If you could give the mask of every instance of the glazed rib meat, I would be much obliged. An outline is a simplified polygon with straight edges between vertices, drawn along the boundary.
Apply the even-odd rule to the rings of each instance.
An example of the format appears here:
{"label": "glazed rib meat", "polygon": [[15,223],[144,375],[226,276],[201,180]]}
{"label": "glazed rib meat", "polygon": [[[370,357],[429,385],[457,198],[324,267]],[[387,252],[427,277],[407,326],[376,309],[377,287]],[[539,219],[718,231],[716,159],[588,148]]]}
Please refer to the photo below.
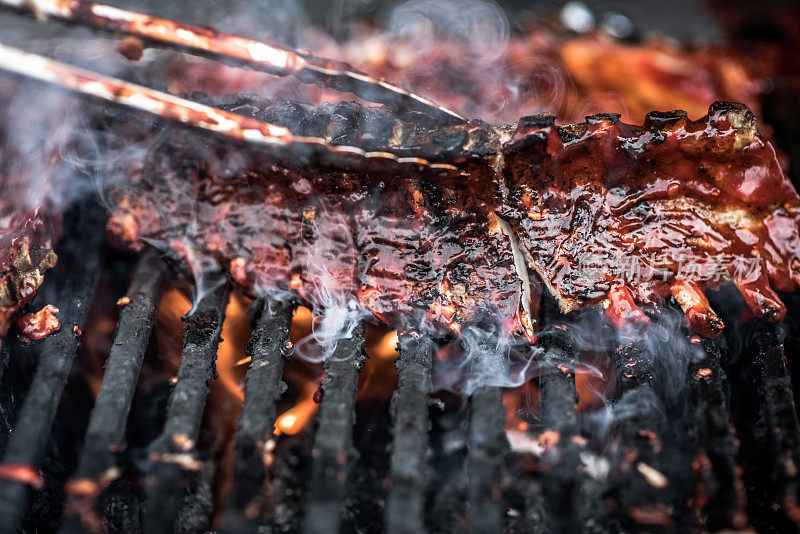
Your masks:
{"label": "glazed rib meat", "polygon": [[[523,122],[506,150],[509,154],[505,173],[514,196],[499,212],[510,219],[531,255],[531,262],[567,311],[594,301],[602,303],[616,320],[629,314],[631,299],[644,303],[654,302],[671,295],[685,308],[695,330],[710,336],[718,333],[721,325],[702,297],[701,290],[733,279],[753,314],[779,322],[786,310],[773,288],[791,292],[798,282],[798,196],[788,179],[781,173],[773,148],[756,133],[754,116],[744,105],[719,102],[711,106],[708,116],[693,122],[683,112],[649,113],[640,129],[619,122],[616,115],[589,116],[585,124],[557,127],[542,121],[528,127]],[[529,147],[514,150],[533,136],[541,140]]]}
{"label": "glazed rib meat", "polygon": [[745,106],[723,103],[712,106],[707,117],[693,122],[682,112],[649,113],[641,128],[621,123],[617,115],[596,115],[579,124],[557,126],[550,115],[525,117],[515,127],[493,128],[479,121],[446,127],[423,115],[350,103],[316,106],[263,101],[241,96],[213,102],[223,108],[288,127],[296,134],[323,137],[329,142],[414,155],[457,165],[463,174],[457,177],[332,170],[315,165],[316,155],[310,152],[303,161],[281,162],[235,146],[117,113],[108,116],[112,152],[146,145],[149,157],[119,166],[120,173],[107,194],[112,214],[107,230],[116,241],[138,249],[150,242],[171,250],[200,276],[201,267],[210,257],[226,266],[234,279],[255,294],[273,290],[294,291],[320,308],[361,305],[389,324],[421,315],[456,330],[490,311],[523,333],[532,329],[539,279],[566,311],[601,304],[615,323],[647,319],[635,305],[655,302],[672,295],[684,309],[693,330],[716,336],[722,325],[709,308],[702,291],[733,279],[754,314],[781,321],[785,309],[772,288],[794,290],[798,273],[798,196],[780,170],[772,148],[756,131],[754,117]]}
{"label": "glazed rib meat", "polygon": [[[144,144],[158,138],[147,159],[127,167],[107,196],[113,208],[108,230],[113,240],[137,248],[150,241],[165,245],[194,268],[211,256],[229,268],[234,279],[256,294],[271,290],[293,290],[319,307],[342,306],[359,303],[387,322],[422,311],[458,331],[461,321],[480,311],[516,311],[520,289],[514,269],[511,248],[488,216],[484,199],[462,195],[458,184],[396,176],[338,172],[316,168],[308,162],[292,170],[254,153],[199,138],[194,134],[151,125],[147,128],[125,115],[109,117],[109,128],[122,149],[134,140]],[[292,123],[294,132],[326,137],[335,143],[376,148],[388,143],[399,153],[437,152],[438,159],[462,155],[465,141],[486,150],[488,130],[477,126],[453,129],[453,137],[433,138],[432,129],[414,125],[383,111],[351,103],[317,107],[299,104],[270,104],[242,96],[227,102],[217,102],[221,107],[287,126]]]}

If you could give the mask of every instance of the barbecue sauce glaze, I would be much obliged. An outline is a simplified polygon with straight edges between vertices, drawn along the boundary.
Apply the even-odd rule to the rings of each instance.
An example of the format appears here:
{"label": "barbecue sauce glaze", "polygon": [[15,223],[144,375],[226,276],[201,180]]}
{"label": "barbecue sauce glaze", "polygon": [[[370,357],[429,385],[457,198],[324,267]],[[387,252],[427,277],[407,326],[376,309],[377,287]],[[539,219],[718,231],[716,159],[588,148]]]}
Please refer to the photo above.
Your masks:
{"label": "barbecue sauce glaze", "polygon": [[642,128],[624,124],[613,114],[589,116],[584,123],[560,126],[548,115],[522,118],[515,128],[492,128],[480,122],[448,127],[404,123],[384,108],[361,109],[356,104],[320,109],[298,104],[269,105],[249,100],[229,108],[289,127],[294,134],[327,136],[331,143],[385,148],[401,154],[425,151],[426,158],[459,164],[465,175],[457,179],[361,170],[342,172],[318,167],[313,154],[294,162],[283,162],[189,133],[130,120],[109,120],[113,150],[122,150],[147,142],[148,159],[132,161],[108,192],[112,213],[108,228],[112,239],[138,249],[149,243],[168,248],[198,276],[210,257],[228,267],[233,279],[255,294],[276,290],[294,292],[321,308],[362,306],[389,325],[423,319],[457,331],[490,315],[500,317],[512,333],[532,336],[541,284],[556,297],[564,312],[600,304],[613,324],[648,320],[636,304],[652,304],[672,295],[684,310],[690,327],[701,335],[716,336],[721,328],[702,291],[733,279],[754,315],[779,322],[786,310],[773,289],[792,291],[798,280],[798,211],[800,199],[781,171],[771,146],[757,134],[752,113],[744,106],[717,102],[706,117],[692,122],[683,112],[649,113]]}

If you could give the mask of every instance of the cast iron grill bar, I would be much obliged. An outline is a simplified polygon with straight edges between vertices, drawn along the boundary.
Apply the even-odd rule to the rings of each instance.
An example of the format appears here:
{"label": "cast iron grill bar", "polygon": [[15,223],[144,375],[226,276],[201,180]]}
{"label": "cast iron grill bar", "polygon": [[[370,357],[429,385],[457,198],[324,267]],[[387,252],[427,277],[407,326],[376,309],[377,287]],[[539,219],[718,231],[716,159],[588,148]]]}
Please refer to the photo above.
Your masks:
{"label": "cast iron grill bar", "polygon": [[777,325],[755,319],[748,329],[752,334],[747,337],[743,357],[754,372],[759,413],[758,424],[765,442],[759,443],[768,471],[763,474],[768,485],[767,490],[785,520],[795,528],[800,528],[800,508],[797,501],[798,485],[798,470],[800,466],[800,426],[794,401],[790,378],[783,351],[783,340]]}
{"label": "cast iron grill bar", "polygon": [[540,403],[542,416],[542,424],[544,429],[554,430],[566,438],[580,433],[580,423],[576,407],[578,400],[578,395],[575,382],[575,373],[576,357],[574,345],[565,326],[563,330],[554,330],[542,336],[539,342],[545,351],[541,361],[542,372],[541,395]]}
{"label": "cast iron grill bar", "polygon": [[[81,211],[75,228],[71,228],[81,239],[74,239],[74,249],[59,260],[70,267],[63,282],[58,299],[59,317],[61,329],[45,338],[39,345],[36,352],[39,360],[31,385],[23,403],[3,458],[3,464],[25,466],[36,471],[44,454],[51,428],[80,340],[80,331],[84,326],[100,274],[102,234],[103,221],[100,210],[92,206],[85,206]],[[28,486],[21,482],[3,478],[0,482],[0,533],[18,532],[21,518],[28,504]]]}
{"label": "cast iron grill bar", "polygon": [[399,332],[399,357],[395,363],[399,377],[398,386],[392,397],[392,410],[394,421],[390,474],[391,487],[388,494],[386,528],[389,533],[424,533],[423,521],[425,494],[427,480],[425,459],[429,441],[429,398],[432,388],[431,369],[435,343],[430,337],[413,330]]}
{"label": "cast iron grill bar", "polygon": [[700,447],[699,454],[707,466],[701,466],[703,481],[707,498],[707,503],[704,510],[706,517],[704,528],[714,532],[723,529],[744,530],[748,524],[744,506],[744,498],[739,489],[741,485],[736,472],[735,453],[736,449],[735,440],[730,423],[725,395],[723,391],[724,373],[721,367],[721,354],[719,346],[711,340],[703,339],[704,354],[701,359],[689,362],[690,395],[694,414],[697,437],[697,443]]}
{"label": "cast iron grill bar", "polygon": [[243,407],[236,436],[233,480],[225,516],[225,532],[255,532],[264,513],[267,470],[264,458],[270,442],[274,445],[273,433],[277,412],[276,403],[285,389],[282,379],[284,363],[291,355],[293,350],[289,338],[293,311],[298,303],[292,299],[275,299],[267,297],[254,303],[256,327],[246,349],[246,355],[252,359],[245,378],[246,388]]}
{"label": "cast iron grill bar", "polygon": [[502,532],[504,511],[500,501],[502,494],[500,485],[503,460],[508,447],[503,427],[505,416],[502,401],[502,388],[493,386],[480,386],[471,397],[469,403],[468,455],[468,494],[470,531],[475,533],[486,532]]}
{"label": "cast iron grill bar", "polygon": [[667,528],[672,519],[665,515],[665,503],[664,487],[659,484],[661,472],[657,470],[663,430],[659,415],[654,408],[657,398],[653,385],[652,355],[642,343],[630,343],[617,347],[612,357],[614,361],[618,396],[614,408],[615,422],[619,431],[622,448],[620,462],[629,463],[619,480],[620,518],[622,528],[635,530],[655,526],[641,524],[637,511],[654,509],[662,516],[657,519],[662,528]]}
{"label": "cast iron grill bar", "polygon": [[315,533],[326,533],[337,532],[341,523],[341,508],[345,495],[345,486],[350,461],[354,455],[352,434],[355,421],[355,409],[358,375],[366,360],[366,351],[363,333],[363,324],[359,323],[349,337],[338,339],[332,349],[328,349],[324,369],[327,376],[321,386],[323,396],[318,417],[319,425],[316,432],[312,452],[311,474],[304,521],[304,532]]}
{"label": "cast iron grill bar", "polygon": [[541,395],[540,402],[544,442],[547,449],[542,460],[542,467],[545,471],[543,485],[549,527],[552,532],[576,532],[582,530],[581,505],[580,444],[571,438],[580,435],[580,423],[576,407],[578,400],[575,379],[576,351],[569,331],[565,325],[552,325],[545,334],[541,336],[540,342],[545,351],[541,361]]}
{"label": "cast iron grill bar", "polygon": [[126,424],[143,359],[151,335],[164,281],[167,273],[165,265],[151,249],[140,259],[135,270],[127,295],[131,301],[121,309],[112,347],[107,361],[100,389],[91,414],[78,467],[67,487],[68,500],[62,532],[84,532],[98,524],[95,507],[97,497],[107,485],[120,475],[117,465],[117,455],[124,446]]}
{"label": "cast iron grill bar", "polygon": [[222,285],[201,299],[194,312],[186,318],[182,355],[175,384],[169,399],[165,424],[162,434],[152,444],[150,456],[153,464],[145,482],[147,511],[145,515],[144,533],[171,533],[182,504],[185,490],[193,473],[199,470],[200,466],[194,450],[211,381],[216,375],[215,363],[228,297],[228,285]]}
{"label": "cast iron grill bar", "polygon": [[[505,456],[509,448],[504,428],[505,411],[502,399],[503,392],[501,387],[491,385],[479,384],[469,399],[467,440],[468,504],[468,517],[470,532],[502,532],[504,516],[501,481]],[[493,376],[502,371],[502,356],[497,353],[495,340],[480,328],[465,328],[462,334],[463,341],[475,350],[477,354],[473,361],[471,372],[473,377],[484,377]]]}

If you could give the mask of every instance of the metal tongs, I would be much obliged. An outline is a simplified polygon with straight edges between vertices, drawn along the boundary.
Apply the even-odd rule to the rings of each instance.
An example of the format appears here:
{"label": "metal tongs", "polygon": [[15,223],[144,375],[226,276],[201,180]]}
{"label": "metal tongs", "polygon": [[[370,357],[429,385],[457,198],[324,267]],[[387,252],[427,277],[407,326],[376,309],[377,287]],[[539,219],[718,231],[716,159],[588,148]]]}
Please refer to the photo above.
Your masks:
{"label": "metal tongs", "polygon": [[[144,45],[171,49],[278,76],[293,76],[301,81],[355,94],[364,100],[424,112],[448,124],[462,123],[467,121],[456,113],[412,92],[354,69],[348,65],[258,41],[224,33],[211,29],[160,18],[107,5],[79,0],[0,0],[0,8],[12,9],[39,19],[50,19],[141,39]],[[0,43],[0,69],[49,84],[82,95],[151,114],[165,120],[178,123],[236,141],[269,147],[313,149],[315,153],[332,155],[344,160],[381,160],[440,171],[455,171],[454,165],[432,162],[416,157],[403,157],[384,151],[368,151],[352,146],[332,145],[322,138],[293,135],[287,128],[220,109],[77,67]]]}

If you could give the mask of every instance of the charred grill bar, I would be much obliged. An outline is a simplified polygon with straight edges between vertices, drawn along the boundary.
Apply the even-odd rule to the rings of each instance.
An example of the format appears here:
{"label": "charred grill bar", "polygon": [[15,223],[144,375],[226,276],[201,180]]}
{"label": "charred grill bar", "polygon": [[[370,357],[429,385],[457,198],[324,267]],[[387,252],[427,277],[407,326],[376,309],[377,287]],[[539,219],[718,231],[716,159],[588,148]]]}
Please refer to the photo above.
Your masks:
{"label": "charred grill bar", "polygon": [[619,490],[620,509],[619,520],[623,528],[637,529],[648,528],[671,529],[676,527],[666,488],[672,483],[661,470],[660,458],[664,447],[665,430],[664,413],[657,409],[661,405],[658,393],[654,386],[653,361],[655,356],[644,343],[632,342],[618,346],[614,355],[617,386],[617,399],[614,406],[615,423],[618,429],[622,449],[619,455],[617,467],[620,471]]}
{"label": "charred grill bar", "polygon": [[476,327],[467,327],[462,334],[464,342],[474,353],[471,371],[474,390],[468,400],[467,460],[468,488],[468,521],[472,532],[500,532],[503,526],[502,488],[501,483],[504,458],[509,446],[504,429],[505,412],[502,400],[502,387],[483,383],[503,370],[502,355],[496,350],[496,341],[490,333],[493,329],[484,330],[484,325],[480,324]]}
{"label": "charred grill bar", "polygon": [[66,489],[69,499],[65,509],[65,522],[61,532],[71,532],[102,531],[102,522],[97,506],[98,497],[113,480],[121,475],[117,463],[117,457],[124,445],[128,415],[145,353],[151,334],[164,280],[166,276],[166,267],[151,250],[138,262],[128,293],[129,303],[121,310],[113,343],[105,368],[102,384],[91,415],[78,467]]}
{"label": "charred grill bar", "polygon": [[267,297],[256,302],[253,320],[257,321],[255,330],[247,348],[247,355],[252,359],[245,378],[246,387],[244,403],[236,436],[234,474],[225,517],[225,532],[253,532],[270,515],[266,509],[265,495],[269,464],[268,460],[275,445],[273,431],[276,415],[276,403],[285,389],[282,377],[285,360],[292,354],[293,348],[289,339],[289,332],[293,311],[297,304],[293,299],[275,299]]}
{"label": "charred grill bar", "polygon": [[547,522],[552,532],[580,531],[582,527],[581,481],[579,456],[583,441],[580,435],[580,422],[576,407],[578,400],[575,381],[576,351],[570,331],[565,324],[554,323],[540,339],[544,352],[541,361],[541,384],[542,444],[544,448],[542,466],[545,471],[543,489],[548,517]]}
{"label": "charred grill bar", "polygon": [[392,406],[394,422],[391,464],[389,481],[391,485],[387,505],[386,530],[391,533],[415,533],[424,531],[423,523],[424,503],[428,468],[425,463],[430,423],[428,414],[429,398],[432,388],[431,379],[432,357],[435,347],[434,341],[428,336],[412,329],[399,333],[399,357],[396,363],[399,380],[398,387],[393,395]]}
{"label": "charred grill bar", "polygon": [[[2,466],[6,472],[10,468],[31,474],[26,478],[3,477],[0,482],[0,533],[18,533],[20,520],[28,505],[29,483],[39,477],[38,469],[45,451],[53,421],[80,341],[101,269],[101,248],[103,236],[97,227],[102,227],[103,219],[99,208],[85,203],[73,231],[83,237],[69,255],[61,260],[71,265],[58,295],[61,329],[47,337],[37,348],[39,360],[33,380],[21,408],[2,460]],[[33,301],[40,306],[44,303],[38,298]]]}
{"label": "charred grill bar", "polygon": [[169,400],[165,425],[162,433],[151,448],[152,468],[146,479],[147,510],[145,514],[144,532],[173,532],[175,523],[190,477],[200,469],[200,460],[197,456],[196,445],[200,425],[211,380],[216,376],[215,362],[228,298],[228,285],[222,285],[201,299],[196,308],[186,319],[183,349],[176,381]]}
{"label": "charred grill bar", "polygon": [[312,470],[304,522],[305,532],[326,533],[337,530],[341,522],[341,506],[344,499],[348,468],[353,455],[352,435],[355,418],[355,406],[358,375],[366,360],[365,342],[363,336],[363,324],[359,323],[349,334],[335,341],[334,346],[326,348],[325,372],[327,376],[321,386],[322,399],[312,453]]}
{"label": "charred grill bar", "polygon": [[731,391],[741,446],[737,459],[744,466],[744,479],[747,489],[747,504],[749,519],[756,525],[776,524],[783,529],[796,529],[800,523],[800,509],[797,504],[800,457],[800,435],[797,412],[793,397],[790,378],[783,350],[783,339],[780,327],[760,321],[753,321],[745,326],[745,343],[741,356],[733,362],[730,370],[734,383]]}
{"label": "charred grill bar", "polygon": [[694,411],[695,429],[698,453],[695,458],[695,470],[698,474],[698,485],[702,487],[703,494],[695,496],[695,506],[703,510],[706,524],[710,530],[730,528],[743,530],[747,524],[742,484],[738,474],[735,459],[736,447],[723,387],[725,376],[721,365],[722,353],[716,342],[703,340],[703,358],[689,363],[690,396]]}
{"label": "charred grill bar", "polygon": [[491,532],[495,529],[502,530],[503,523],[502,490],[500,486],[505,453],[508,447],[503,427],[503,419],[502,388],[493,386],[480,386],[470,398],[469,404],[468,455],[468,483],[469,523],[472,532]]}

